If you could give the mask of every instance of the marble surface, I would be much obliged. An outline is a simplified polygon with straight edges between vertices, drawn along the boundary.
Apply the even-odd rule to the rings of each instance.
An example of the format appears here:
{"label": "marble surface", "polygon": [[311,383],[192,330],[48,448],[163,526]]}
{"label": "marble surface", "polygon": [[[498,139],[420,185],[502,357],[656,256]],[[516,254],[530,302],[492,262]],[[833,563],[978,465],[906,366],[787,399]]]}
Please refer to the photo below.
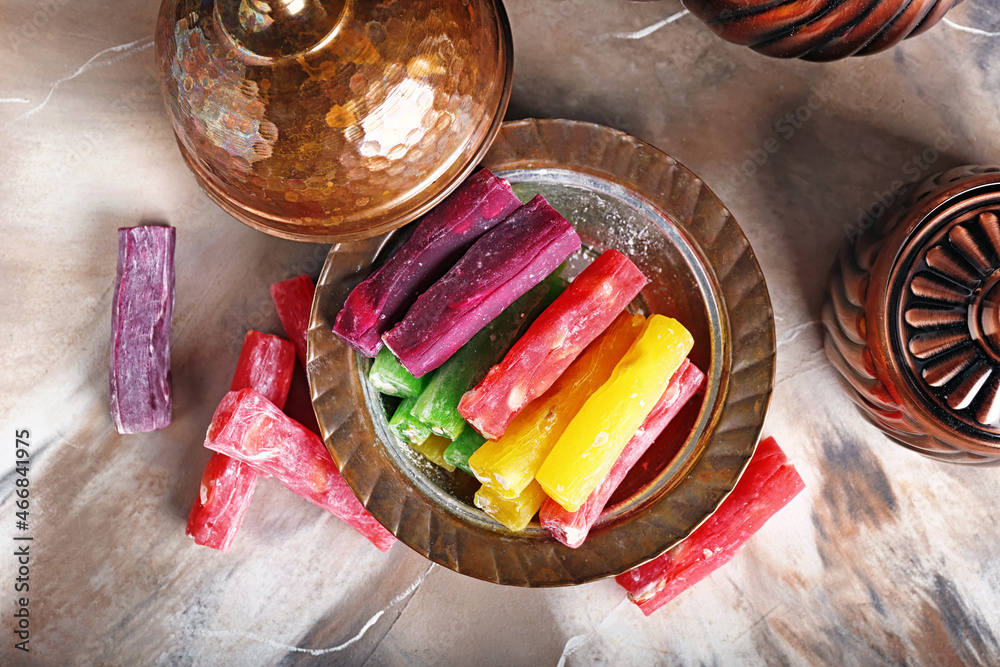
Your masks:
{"label": "marble surface", "polygon": [[[828,268],[851,227],[891,184],[959,164],[1000,161],[1000,12],[990,0],[968,0],[949,15],[951,22],[879,56],[822,65],[771,60],[717,39],[674,0],[640,3],[617,0],[507,0],[516,48],[515,83],[508,115],[583,119],[618,127],[668,152],[702,177],[730,207],[756,250],[773,298],[779,349],[776,388],[765,432],[778,438],[806,480],[807,490],[775,517],[730,564],[647,619],[611,580],[558,590],[521,590],[471,580],[429,563],[399,544],[385,556],[337,520],[264,479],[233,551],[224,555],[194,546],[184,535],[184,522],[209,453],[200,446],[211,413],[227,387],[245,329],[280,330],[266,287],[301,272],[317,275],[328,248],[273,239],[237,223],[206,199],[181,161],[155,85],[152,39],[156,2],[6,0],[0,34],[0,320],[3,324],[0,411],[5,454],[0,459],[0,664],[71,664],[625,665],[632,664],[1000,664],[1000,541],[995,503],[998,469],[970,469],[933,462],[895,446],[859,416],[839,388],[823,353],[819,319]],[[107,358],[117,228],[147,221],[177,226],[177,297],[173,333],[174,419],[157,434],[118,436],[108,413]],[[31,429],[30,649],[14,651],[15,576],[14,432]]]}

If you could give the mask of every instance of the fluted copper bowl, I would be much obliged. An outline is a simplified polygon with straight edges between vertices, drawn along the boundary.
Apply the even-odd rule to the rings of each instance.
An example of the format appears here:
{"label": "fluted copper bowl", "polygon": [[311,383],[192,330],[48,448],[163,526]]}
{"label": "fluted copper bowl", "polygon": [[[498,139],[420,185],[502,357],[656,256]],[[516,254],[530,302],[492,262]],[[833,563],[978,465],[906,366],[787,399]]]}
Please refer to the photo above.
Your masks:
{"label": "fluted copper bowl", "polygon": [[326,443],[349,485],[373,515],[402,541],[435,562],[467,575],[503,584],[541,586],[575,584],[620,573],[653,558],[683,538],[711,514],[735,484],[756,446],[772,390],[775,355],[773,316],[764,280],[747,240],[728,211],[702,181],[668,155],[621,132],[588,123],[554,120],[505,123],[484,164],[511,183],[522,200],[540,192],[577,227],[586,248],[572,262],[580,269],[595,254],[612,246],[629,256],[650,280],[634,305],[643,311],[669,314],[688,326],[696,342],[690,358],[709,377],[704,397],[693,401],[671,424],[658,450],[649,452],[627,478],[583,546],[574,550],[557,543],[536,522],[517,534],[492,521],[472,504],[475,481],[459,471],[450,474],[429,464],[392,436],[381,397],[365,380],[370,361],[354,353],[330,332],[347,293],[400,241],[395,235],[341,246],[330,253],[319,281],[309,329],[309,376],[315,410]]}
{"label": "fluted copper bowl", "polygon": [[383,234],[424,214],[459,184],[482,158],[499,128],[509,97],[512,69],[512,47],[509,26],[500,0],[409,0],[405,2],[376,2],[361,0],[163,0],[156,32],[156,48],[162,92],[183,157],[208,195],[235,218],[268,233],[297,240],[332,242]]}
{"label": "fluted copper bowl", "polygon": [[827,355],[841,374],[842,384],[867,418],[900,444],[936,459],[965,464],[1000,464],[1000,166],[964,166],[933,175],[917,186],[890,211],[860,219],[857,237],[846,240],[831,274],[830,295],[823,312]]}
{"label": "fluted copper bowl", "polygon": [[685,5],[694,15],[702,19],[717,34],[728,41],[747,46],[768,56],[819,61],[828,61],[856,55],[868,55],[888,49],[906,38],[922,33],[938,22],[959,0],[792,0],[784,3],[771,0],[686,0]]}

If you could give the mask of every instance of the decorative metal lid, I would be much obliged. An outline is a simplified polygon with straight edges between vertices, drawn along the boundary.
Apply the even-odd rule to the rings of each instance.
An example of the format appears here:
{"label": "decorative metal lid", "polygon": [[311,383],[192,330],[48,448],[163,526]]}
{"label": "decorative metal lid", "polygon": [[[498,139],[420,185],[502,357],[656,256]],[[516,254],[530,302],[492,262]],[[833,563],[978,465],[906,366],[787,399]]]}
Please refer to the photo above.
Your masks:
{"label": "decorative metal lid", "polygon": [[842,375],[849,394],[872,422],[902,444],[935,458],[962,463],[1000,463],[1000,166],[965,166],[934,175],[918,186],[907,201],[843,247],[831,277],[830,298],[824,309],[827,354]]}
{"label": "decorative metal lid", "polygon": [[896,273],[900,288],[891,290],[901,356],[905,360],[911,382],[920,388],[934,408],[953,420],[955,430],[963,434],[970,428],[978,438],[988,433],[1000,438],[1000,222],[995,211],[1000,209],[1000,193],[990,193],[969,198],[925,224],[904,250],[906,266],[898,266]]}
{"label": "decorative metal lid", "polygon": [[745,45],[765,55],[786,58],[793,57],[817,61],[828,61],[855,55],[868,55],[888,49],[904,39],[921,33],[937,23],[959,0],[818,0],[783,2],[772,0],[686,0],[685,6],[722,38],[734,43]]}

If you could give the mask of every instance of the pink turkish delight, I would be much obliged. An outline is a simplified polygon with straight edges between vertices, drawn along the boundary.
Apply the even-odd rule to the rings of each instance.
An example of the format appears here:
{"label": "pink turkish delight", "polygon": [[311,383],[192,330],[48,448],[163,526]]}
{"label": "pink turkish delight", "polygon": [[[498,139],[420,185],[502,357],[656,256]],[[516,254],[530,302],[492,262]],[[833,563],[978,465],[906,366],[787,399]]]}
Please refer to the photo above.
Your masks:
{"label": "pink turkish delight", "polygon": [[746,469],[733,490],[710,517],[679,544],[653,560],[616,577],[616,581],[628,591],[628,596],[647,616],[733,558],[750,538],[778,511],[804,489],[804,482],[772,437],[760,442]]}
{"label": "pink turkish delight", "polygon": [[288,417],[277,407],[252,388],[226,394],[217,409],[206,437],[205,446],[250,465],[258,474],[275,478],[295,493],[325,509],[350,525],[383,551],[387,551],[395,539],[363,506],[346,483],[319,437],[297,422]]}
{"label": "pink turkish delight", "polygon": [[[202,477],[198,496],[189,515],[186,532],[198,544],[228,552],[241,526],[253,496],[258,476],[252,467],[215,451],[208,463]],[[295,348],[291,343],[276,336],[251,331],[247,333],[231,386],[232,392],[251,387],[280,408],[285,404],[294,370]]]}
{"label": "pink turkish delight", "polygon": [[588,345],[609,326],[646,284],[646,279],[637,267],[624,255],[616,250],[608,250],[591,263],[541,314],[506,355],[500,364],[493,367],[482,381],[463,395],[457,411],[487,439],[497,439],[502,436],[510,422],[527,404],[545,392]]}
{"label": "pink turkish delight", "polygon": [[315,287],[311,278],[307,275],[302,275],[271,285],[270,290],[281,322],[286,334],[294,345],[303,368],[307,368],[307,333],[312,304],[315,292]]}

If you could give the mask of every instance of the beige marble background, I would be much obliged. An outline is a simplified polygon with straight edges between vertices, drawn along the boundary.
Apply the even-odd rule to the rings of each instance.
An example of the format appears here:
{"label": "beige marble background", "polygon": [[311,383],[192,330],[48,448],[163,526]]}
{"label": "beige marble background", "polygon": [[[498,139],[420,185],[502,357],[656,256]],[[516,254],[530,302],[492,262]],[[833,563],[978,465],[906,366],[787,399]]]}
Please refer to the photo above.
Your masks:
{"label": "beige marble background", "polygon": [[[182,531],[208,453],[200,445],[211,413],[227,387],[246,328],[280,331],[266,286],[305,271],[317,275],[326,249],[269,238],[230,219],[206,199],[181,161],[155,85],[152,39],[157,3],[84,0],[5,0],[0,10],[0,503],[0,664],[366,664],[370,665],[897,664],[1000,664],[1000,543],[997,508],[998,469],[966,469],[932,462],[893,445],[851,409],[822,353],[819,321],[826,273],[848,226],[895,180],[911,178],[916,158],[937,142],[946,149],[921,174],[967,162],[1000,162],[1000,11],[991,0],[968,0],[931,32],[882,55],[824,65],[770,60],[717,39],[674,0],[507,0],[517,55],[510,115],[583,119],[618,127],[664,149],[701,176],[731,208],[757,251],[773,297],[779,348],[776,390],[766,428],[793,458],[809,488],[766,526],[730,564],[647,619],[612,581],[548,591],[505,588],[468,579],[427,562],[400,544],[384,556],[347,527],[265,479],[231,554],[194,547]],[[107,414],[107,356],[117,227],[161,221],[178,227],[177,292],[173,339],[174,419],[169,429],[146,435],[118,437]],[[14,430],[31,429],[31,654],[14,651]],[[747,161],[771,140],[779,147],[760,167]],[[809,118],[792,126],[785,117],[805,106]]]}

